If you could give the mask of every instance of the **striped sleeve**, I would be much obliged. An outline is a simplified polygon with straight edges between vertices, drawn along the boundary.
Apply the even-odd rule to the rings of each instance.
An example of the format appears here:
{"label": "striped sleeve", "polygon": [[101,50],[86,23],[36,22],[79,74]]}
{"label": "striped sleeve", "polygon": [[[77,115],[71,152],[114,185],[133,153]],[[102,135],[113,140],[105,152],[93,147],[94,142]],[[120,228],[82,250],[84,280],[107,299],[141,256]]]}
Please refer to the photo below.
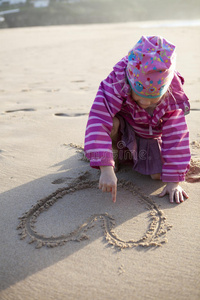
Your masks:
{"label": "striped sleeve", "polygon": [[183,111],[180,109],[174,111],[168,112],[165,115],[163,119],[164,122],[162,136],[162,146],[161,151],[163,160],[162,177],[162,182],[179,182],[185,180],[185,175],[189,169],[190,157],[191,159],[189,144],[189,133]]}
{"label": "striped sleeve", "polygon": [[114,91],[114,85],[117,84],[116,75],[114,71],[103,81],[102,81],[99,88],[95,99],[91,108],[86,128],[84,149],[86,157],[90,160],[90,166],[95,168],[99,168],[99,166],[114,166],[114,163],[112,149],[112,141],[110,135],[112,129],[113,123],[113,117],[120,111],[123,99],[117,95]]}

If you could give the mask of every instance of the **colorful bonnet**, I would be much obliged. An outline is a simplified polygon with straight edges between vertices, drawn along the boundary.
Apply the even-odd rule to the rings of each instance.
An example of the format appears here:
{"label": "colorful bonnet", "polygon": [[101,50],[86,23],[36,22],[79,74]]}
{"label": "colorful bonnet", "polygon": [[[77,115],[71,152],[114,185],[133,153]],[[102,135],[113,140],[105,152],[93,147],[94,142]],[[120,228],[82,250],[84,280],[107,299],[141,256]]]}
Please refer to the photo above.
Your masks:
{"label": "colorful bonnet", "polygon": [[174,75],[176,55],[175,54],[175,46],[163,38],[158,36],[142,36],[141,38],[131,51],[129,51],[128,58],[128,62],[126,70],[128,80],[133,91],[138,95],[142,97],[149,98],[156,98],[162,96],[167,90],[170,85]]}

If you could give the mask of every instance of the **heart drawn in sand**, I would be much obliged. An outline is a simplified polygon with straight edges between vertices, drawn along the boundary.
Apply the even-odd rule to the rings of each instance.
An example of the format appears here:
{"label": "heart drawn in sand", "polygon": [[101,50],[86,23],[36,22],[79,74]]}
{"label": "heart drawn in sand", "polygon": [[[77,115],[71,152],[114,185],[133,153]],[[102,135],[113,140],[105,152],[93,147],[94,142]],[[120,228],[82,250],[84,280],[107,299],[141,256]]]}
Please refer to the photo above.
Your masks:
{"label": "heart drawn in sand", "polygon": [[37,202],[29,211],[25,212],[23,216],[19,218],[20,222],[17,228],[20,232],[21,239],[29,238],[29,243],[36,243],[36,248],[40,248],[43,246],[52,247],[61,246],[70,241],[82,241],[90,238],[86,234],[89,230],[96,225],[98,220],[100,220],[104,231],[105,240],[111,245],[121,250],[125,248],[130,248],[140,246],[146,247],[155,246],[153,247],[160,246],[167,242],[166,235],[167,231],[172,227],[166,223],[166,218],[163,213],[150,197],[144,195],[138,187],[133,183],[121,180],[118,181],[118,188],[130,191],[134,195],[144,204],[149,213],[149,226],[143,236],[136,240],[132,239],[126,241],[119,237],[117,235],[114,229],[115,225],[115,218],[107,213],[95,214],[92,215],[73,231],[64,235],[47,237],[37,232],[35,228],[35,224],[39,215],[43,212],[49,209],[61,198],[72,193],[75,196],[76,191],[86,189],[93,189],[97,187],[97,181],[88,180],[86,176],[80,176],[66,187],[57,189],[55,192]]}

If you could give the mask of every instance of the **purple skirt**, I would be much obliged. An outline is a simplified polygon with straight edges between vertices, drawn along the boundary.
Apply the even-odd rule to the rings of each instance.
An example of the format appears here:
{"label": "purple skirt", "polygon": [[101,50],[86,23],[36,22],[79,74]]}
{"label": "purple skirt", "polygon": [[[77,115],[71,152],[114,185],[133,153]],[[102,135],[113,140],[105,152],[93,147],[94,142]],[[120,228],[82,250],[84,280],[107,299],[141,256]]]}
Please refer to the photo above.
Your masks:
{"label": "purple skirt", "polygon": [[155,139],[148,139],[142,138],[136,135],[134,130],[128,122],[121,116],[117,115],[116,117],[118,118],[120,122],[119,135],[119,139],[117,143],[118,157],[119,163],[131,163],[134,170],[142,174],[147,175],[161,173],[162,169],[161,147],[158,139],[154,138]]}

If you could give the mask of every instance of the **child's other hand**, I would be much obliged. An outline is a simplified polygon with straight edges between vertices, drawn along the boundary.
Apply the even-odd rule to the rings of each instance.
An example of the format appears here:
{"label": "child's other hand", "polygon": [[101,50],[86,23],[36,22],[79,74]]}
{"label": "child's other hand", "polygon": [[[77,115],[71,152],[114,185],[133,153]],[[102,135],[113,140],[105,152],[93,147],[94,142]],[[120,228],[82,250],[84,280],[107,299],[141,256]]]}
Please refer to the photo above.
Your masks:
{"label": "child's other hand", "polygon": [[159,197],[163,197],[164,195],[169,194],[169,199],[171,203],[174,203],[174,199],[176,203],[179,203],[184,202],[184,196],[187,199],[189,196],[187,194],[182,188],[179,184],[179,183],[168,182],[163,190],[159,195]]}
{"label": "child's other hand", "polygon": [[104,192],[111,192],[112,196],[112,201],[115,202],[116,202],[117,186],[117,178],[115,174],[114,170],[112,166],[101,166],[100,169],[101,169],[101,173],[99,181],[99,189],[100,189]]}

